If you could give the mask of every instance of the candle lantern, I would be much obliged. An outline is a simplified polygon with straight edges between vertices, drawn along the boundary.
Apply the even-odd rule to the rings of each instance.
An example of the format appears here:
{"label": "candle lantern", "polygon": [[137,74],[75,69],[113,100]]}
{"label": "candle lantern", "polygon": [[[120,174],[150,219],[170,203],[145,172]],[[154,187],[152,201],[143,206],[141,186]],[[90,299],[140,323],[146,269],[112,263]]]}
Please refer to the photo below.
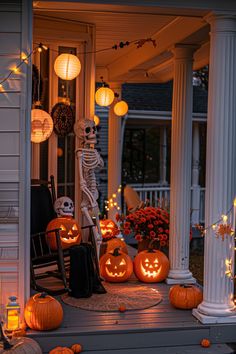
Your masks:
{"label": "candle lantern", "polygon": [[20,329],[20,307],[16,300],[17,300],[17,297],[13,296],[10,296],[9,299],[10,300],[6,307],[6,329],[10,331],[12,331]]}

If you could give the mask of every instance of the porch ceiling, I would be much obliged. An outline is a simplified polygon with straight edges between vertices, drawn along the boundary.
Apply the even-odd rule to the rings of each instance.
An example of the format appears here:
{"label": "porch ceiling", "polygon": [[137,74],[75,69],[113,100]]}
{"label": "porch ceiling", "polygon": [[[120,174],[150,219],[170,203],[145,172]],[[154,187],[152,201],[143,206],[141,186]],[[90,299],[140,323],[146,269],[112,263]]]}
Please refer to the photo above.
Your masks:
{"label": "porch ceiling", "polygon": [[[196,45],[198,49],[195,53],[194,62],[194,67],[199,68],[207,64],[209,56],[209,27],[203,18],[207,12],[206,10],[181,9],[157,7],[110,5],[94,4],[89,4],[74,2],[58,2],[34,1],[34,11],[37,16],[51,18],[59,18],[68,21],[79,27],[79,23],[88,23],[96,25],[96,49],[98,52],[96,56],[96,73],[98,82],[101,75],[108,81],[133,82],[164,82],[170,80],[173,74],[173,58],[171,50],[175,43],[191,44]],[[99,51],[105,48],[110,48],[121,41],[132,41],[149,37],[155,38],[157,45],[155,49],[151,43],[147,43],[138,50],[134,44],[122,49],[99,52]]]}

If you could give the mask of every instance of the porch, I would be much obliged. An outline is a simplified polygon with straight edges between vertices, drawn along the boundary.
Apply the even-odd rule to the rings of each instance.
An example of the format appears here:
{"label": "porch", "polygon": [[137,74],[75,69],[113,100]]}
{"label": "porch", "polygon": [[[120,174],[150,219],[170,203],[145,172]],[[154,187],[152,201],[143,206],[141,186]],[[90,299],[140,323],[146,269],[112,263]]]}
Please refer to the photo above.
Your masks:
{"label": "porch", "polygon": [[[60,328],[54,331],[46,332],[31,331],[27,334],[38,341],[42,349],[45,354],[52,348],[56,346],[70,346],[75,343],[80,343],[83,347],[83,352],[93,354],[105,353],[109,354],[113,353],[130,354],[135,353],[162,354],[164,353],[173,354],[179,353],[184,354],[214,354],[223,353],[221,354],[233,353],[233,350],[224,343],[234,342],[235,338],[236,324],[225,324],[203,325],[193,316],[190,310],[179,310],[172,307],[169,302],[168,297],[169,286],[163,283],[158,284],[150,284],[149,286],[158,290],[162,298],[161,303],[154,307],[143,310],[128,311],[124,313],[114,312],[102,312],[88,311],[66,305],[62,302],[64,313],[64,317],[63,322]],[[203,338],[209,338],[212,344],[210,348],[201,348],[200,343]]]}

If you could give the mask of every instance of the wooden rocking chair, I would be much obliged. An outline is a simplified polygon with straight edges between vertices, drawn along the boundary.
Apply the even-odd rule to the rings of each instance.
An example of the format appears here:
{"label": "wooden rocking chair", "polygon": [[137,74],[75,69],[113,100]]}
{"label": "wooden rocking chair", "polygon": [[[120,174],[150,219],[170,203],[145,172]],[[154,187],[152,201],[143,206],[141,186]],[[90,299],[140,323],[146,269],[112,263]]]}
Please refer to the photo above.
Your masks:
{"label": "wooden rocking chair", "polygon": [[[32,180],[31,185],[31,284],[32,288],[38,291],[44,291],[53,295],[59,294],[67,291],[67,283],[64,257],[68,256],[68,252],[63,252],[60,239],[60,229],[50,230],[50,232],[55,232],[55,234],[57,245],[57,251],[51,251],[47,241],[47,235],[46,228],[49,222],[56,217],[53,206],[56,196],[53,176],[51,176],[50,181]],[[61,284],[58,288],[54,289],[49,286],[41,285],[43,284],[42,279],[48,278],[53,277],[59,279]]]}

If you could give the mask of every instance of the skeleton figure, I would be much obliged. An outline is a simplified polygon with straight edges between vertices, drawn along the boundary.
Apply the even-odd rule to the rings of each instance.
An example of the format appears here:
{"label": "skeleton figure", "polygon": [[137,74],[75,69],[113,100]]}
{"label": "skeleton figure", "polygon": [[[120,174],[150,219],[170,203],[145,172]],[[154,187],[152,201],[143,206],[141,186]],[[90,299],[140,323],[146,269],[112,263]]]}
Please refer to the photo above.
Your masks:
{"label": "skeleton figure", "polygon": [[69,197],[63,196],[64,197],[57,198],[54,204],[54,209],[57,214],[58,217],[67,216],[73,216],[74,210],[74,206],[73,202]]}
{"label": "skeleton figure", "polygon": [[97,248],[97,254],[99,254],[100,245],[102,240],[99,222],[98,213],[99,211],[97,201],[98,197],[98,193],[95,173],[95,169],[103,167],[103,161],[97,150],[93,146],[97,143],[96,134],[96,127],[94,121],[88,119],[84,119],[77,122],[74,127],[75,133],[79,139],[81,147],[76,151],[76,155],[78,160],[78,164],[80,181],[80,186],[82,194],[81,207],[81,211],[84,218],[84,224],[86,224],[82,226],[94,225],[92,217],[96,217],[96,226],[97,227],[93,226],[93,232],[95,236],[96,240]]}

